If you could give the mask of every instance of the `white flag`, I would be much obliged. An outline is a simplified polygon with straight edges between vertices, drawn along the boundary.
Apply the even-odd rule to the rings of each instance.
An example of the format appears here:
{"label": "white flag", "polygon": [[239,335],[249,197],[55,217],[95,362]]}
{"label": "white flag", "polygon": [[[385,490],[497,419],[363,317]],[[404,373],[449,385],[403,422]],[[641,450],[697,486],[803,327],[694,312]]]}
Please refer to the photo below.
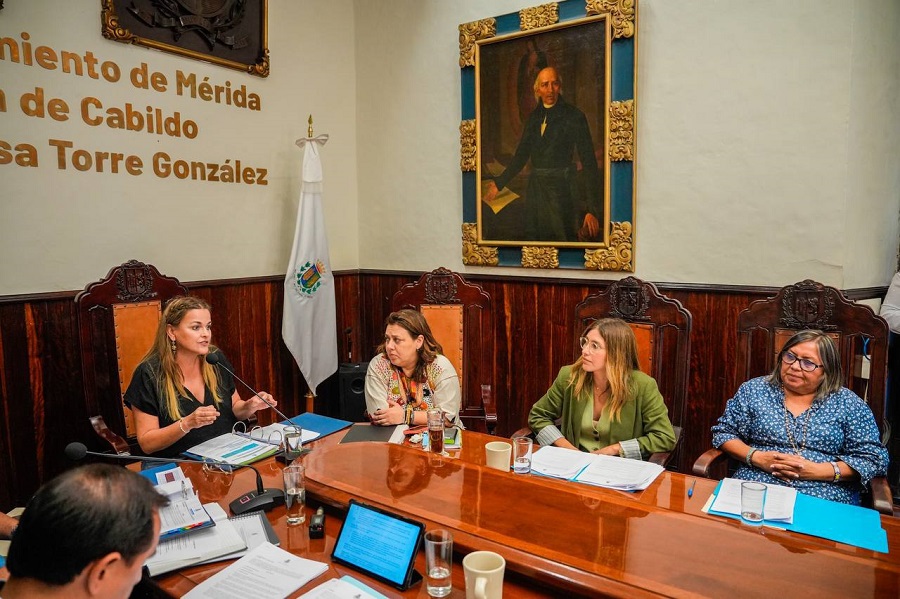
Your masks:
{"label": "white flag", "polygon": [[315,138],[298,140],[297,144],[304,148],[299,206],[293,248],[284,284],[284,305],[282,335],[286,345],[294,357],[310,389],[315,394],[318,385],[337,370],[338,360],[334,280],[331,272],[325,226],[321,207],[322,189],[322,168],[318,147],[327,141],[327,134]]}

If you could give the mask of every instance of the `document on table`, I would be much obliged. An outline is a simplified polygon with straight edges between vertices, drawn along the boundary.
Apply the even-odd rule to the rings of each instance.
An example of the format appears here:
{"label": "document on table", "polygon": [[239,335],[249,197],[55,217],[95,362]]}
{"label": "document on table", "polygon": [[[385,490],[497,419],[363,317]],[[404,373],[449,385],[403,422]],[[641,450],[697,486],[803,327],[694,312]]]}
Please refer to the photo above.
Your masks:
{"label": "document on table", "polygon": [[660,466],[654,463],[606,455],[590,454],[595,459],[574,479],[578,482],[622,490],[644,490],[665,470]]}
{"label": "document on table", "polygon": [[327,564],[298,557],[269,543],[264,543],[237,561],[206,580],[182,597],[189,599],[245,599],[249,597],[263,597],[274,599],[286,597],[313,579],[327,571]]}
{"label": "document on table", "polygon": [[247,547],[245,542],[222,508],[217,503],[209,503],[204,506],[216,523],[215,527],[201,530],[189,535],[185,535],[160,541],[154,554],[145,563],[152,576],[182,568],[221,556],[230,555]]}
{"label": "document on table", "polygon": [[553,446],[544,446],[532,454],[532,471],[544,475],[567,480],[572,480],[591,462],[592,454]]}
{"label": "document on table", "polygon": [[300,596],[300,599],[387,599],[387,597],[348,575],[338,579],[331,579],[319,585],[312,590]]}
{"label": "document on table", "polygon": [[161,479],[167,482],[155,485],[157,492],[169,498],[169,504],[159,509],[160,525],[160,538],[164,539],[182,534],[196,529],[214,526],[215,522],[201,504],[193,489],[192,482],[184,474],[180,467],[164,471],[166,476]]}
{"label": "document on table", "polygon": [[532,471],[536,473],[581,483],[627,491],[642,490],[648,487],[664,470],[661,466],[652,463],[613,456],[594,454],[546,445],[532,455]]}
{"label": "document on table", "polygon": [[233,433],[226,433],[190,448],[184,454],[201,460],[206,459],[228,463],[234,465],[246,465],[273,455],[277,452],[277,446],[255,440]]}
{"label": "document on table", "polygon": [[[765,521],[792,523],[797,495],[796,489],[783,485],[762,483],[767,486],[763,517]],[[746,481],[730,478],[724,478],[709,511],[738,515],[741,515],[741,483]]]}

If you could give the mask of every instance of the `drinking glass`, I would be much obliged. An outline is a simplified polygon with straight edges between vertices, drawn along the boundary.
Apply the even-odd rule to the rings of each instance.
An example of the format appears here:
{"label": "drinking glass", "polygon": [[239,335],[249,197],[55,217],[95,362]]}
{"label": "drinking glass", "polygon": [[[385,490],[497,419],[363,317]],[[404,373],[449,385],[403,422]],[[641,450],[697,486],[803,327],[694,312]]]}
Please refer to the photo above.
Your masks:
{"label": "drinking glass", "polygon": [[438,408],[432,408],[427,410],[427,421],[429,440],[429,449],[432,453],[443,454],[444,436],[444,428],[443,411]]}
{"label": "drinking glass", "polygon": [[426,557],[426,589],[429,596],[438,598],[448,596],[452,589],[451,571],[452,567],[452,535],[448,530],[439,529],[426,532],[424,540]]}
{"label": "drinking glass", "polygon": [[746,522],[754,524],[758,524],[762,522],[764,517],[764,507],[767,488],[765,484],[757,482],[741,482],[741,518]]}
{"label": "drinking glass", "polygon": [[305,501],[304,468],[300,465],[292,464],[283,469],[283,473],[285,504],[287,511],[287,524],[290,526],[295,526],[305,522]]}
{"label": "drinking glass", "polygon": [[530,473],[533,447],[533,440],[528,437],[515,437],[513,440],[513,468],[515,473],[520,474],[526,474]]}
{"label": "drinking glass", "polygon": [[300,456],[302,449],[302,428],[297,425],[292,425],[284,428],[284,453],[286,462],[289,463]]}

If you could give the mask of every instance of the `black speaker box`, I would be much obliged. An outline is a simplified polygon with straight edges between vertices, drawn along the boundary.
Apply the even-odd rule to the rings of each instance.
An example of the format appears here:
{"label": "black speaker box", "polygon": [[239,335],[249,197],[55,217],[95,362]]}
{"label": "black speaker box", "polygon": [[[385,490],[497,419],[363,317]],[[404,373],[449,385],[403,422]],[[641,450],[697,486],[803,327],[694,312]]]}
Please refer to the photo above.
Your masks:
{"label": "black speaker box", "polygon": [[340,363],[339,372],[340,419],[354,422],[366,422],[365,416],[366,406],[364,389],[365,385],[365,378],[368,362],[364,363]]}

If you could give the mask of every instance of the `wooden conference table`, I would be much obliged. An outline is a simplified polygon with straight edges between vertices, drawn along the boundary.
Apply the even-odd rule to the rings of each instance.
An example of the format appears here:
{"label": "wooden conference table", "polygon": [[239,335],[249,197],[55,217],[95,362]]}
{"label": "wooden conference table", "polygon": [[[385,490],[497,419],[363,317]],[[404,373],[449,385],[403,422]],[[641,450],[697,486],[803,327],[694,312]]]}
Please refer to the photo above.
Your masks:
{"label": "wooden conference table", "polygon": [[[784,530],[747,526],[737,520],[707,515],[701,510],[717,482],[665,471],[644,492],[626,493],[532,475],[518,475],[486,468],[484,443],[498,438],[465,430],[462,449],[449,458],[430,455],[417,447],[368,442],[339,445],[345,430],[309,444],[312,451],[300,459],[306,468],[307,516],[319,505],[326,505],[326,539],[309,539],[307,526],[287,527],[283,506],[268,514],[285,551],[330,564],[328,572],[297,591],[297,597],[329,578],[351,574],[389,597],[428,597],[423,583],[403,593],[330,561],[330,554],[347,505],[351,497],[424,522],[427,529],[446,528],[454,533],[453,598],[466,596],[461,557],[473,550],[486,549],[500,553],[507,561],[504,596],[518,598],[570,595],[628,597],[670,596],[749,597],[795,596],[832,597],[900,597],[900,519],[882,516],[890,551],[884,554]],[[252,471],[236,471],[232,480],[218,480],[193,465],[184,466],[204,502],[217,501],[224,505],[255,485]],[[190,568],[158,578],[158,588],[170,596],[180,596],[230,563],[225,562]],[[257,464],[267,487],[281,486],[280,463],[272,459]],[[417,569],[424,572],[424,554],[420,551]],[[687,488],[696,480],[692,498],[687,497]]]}

